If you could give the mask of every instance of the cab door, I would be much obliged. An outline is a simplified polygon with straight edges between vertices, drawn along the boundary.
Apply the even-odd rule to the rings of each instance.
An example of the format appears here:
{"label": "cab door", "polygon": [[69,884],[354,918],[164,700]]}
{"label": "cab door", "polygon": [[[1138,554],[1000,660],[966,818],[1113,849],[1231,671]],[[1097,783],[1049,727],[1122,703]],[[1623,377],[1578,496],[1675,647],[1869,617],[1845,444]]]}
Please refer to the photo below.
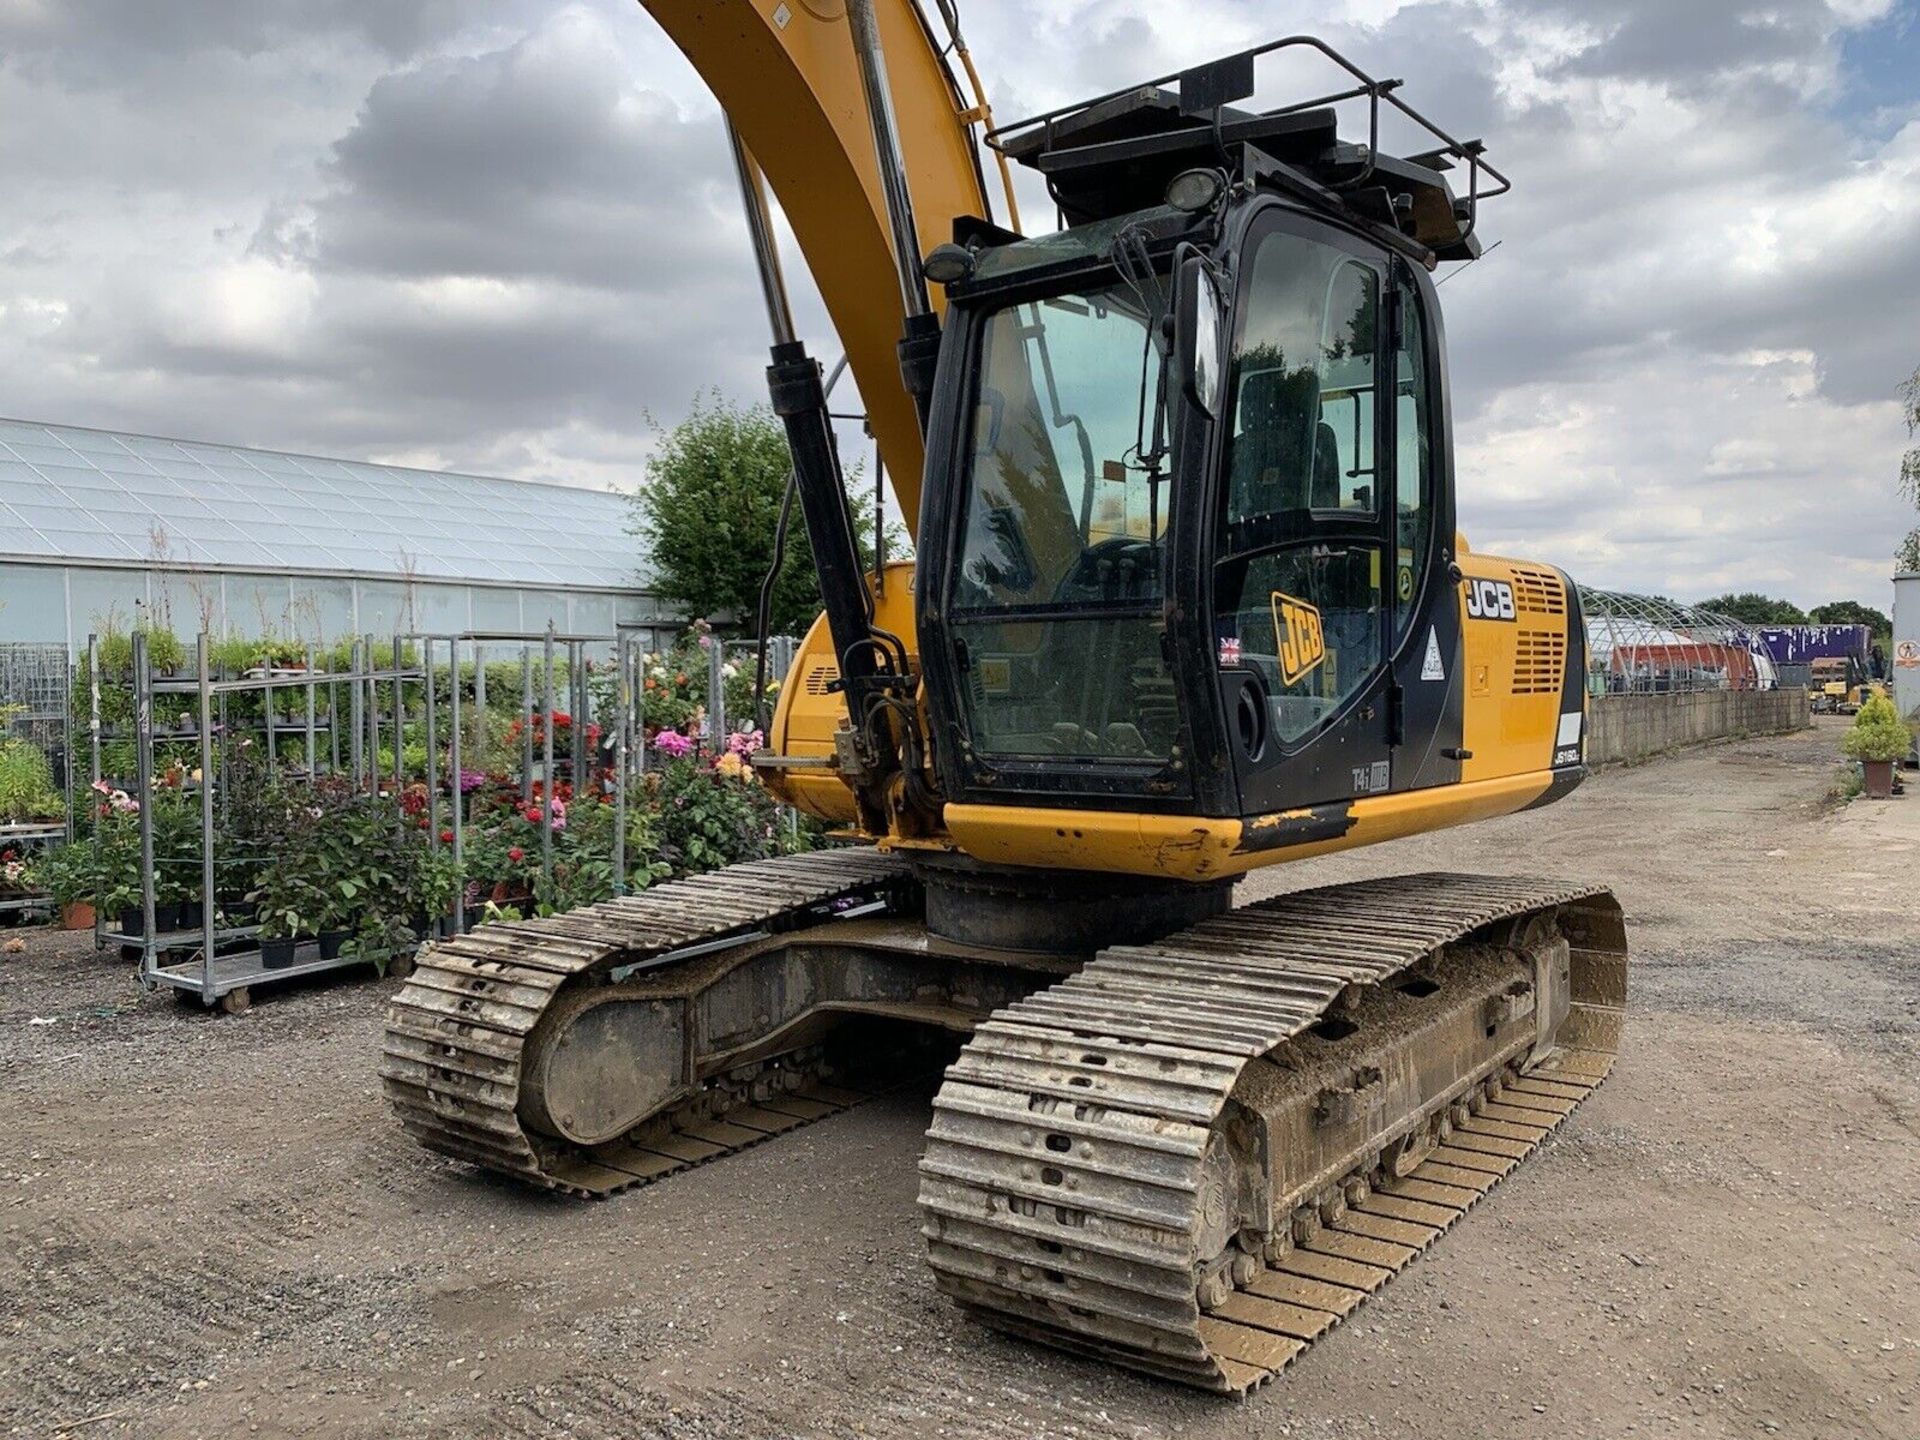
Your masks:
{"label": "cab door", "polygon": [[1427,536],[1402,535],[1395,425],[1399,380],[1397,279],[1384,252],[1346,233],[1282,210],[1255,222],[1245,247],[1216,505],[1212,594],[1218,677],[1243,815],[1338,803],[1403,786],[1395,751],[1405,739],[1404,688],[1394,654],[1408,645],[1415,604],[1430,599]]}

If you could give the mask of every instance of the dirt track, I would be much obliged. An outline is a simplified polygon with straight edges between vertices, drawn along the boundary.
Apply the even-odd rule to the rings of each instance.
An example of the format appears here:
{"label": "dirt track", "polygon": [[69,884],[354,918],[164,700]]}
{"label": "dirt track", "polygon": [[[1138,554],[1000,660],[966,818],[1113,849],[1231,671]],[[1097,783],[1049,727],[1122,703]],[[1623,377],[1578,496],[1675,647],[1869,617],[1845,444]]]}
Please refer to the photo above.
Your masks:
{"label": "dirt track", "polygon": [[1920,800],[1830,810],[1834,734],[1723,745],[1598,778],[1557,808],[1293,868],[1247,887],[1253,894],[1375,873],[1431,868],[1576,874],[1614,883],[1631,920],[1634,1022],[1616,1075],[1558,1136],[1421,1261],[1250,1403],[1219,1402],[1026,1347],[965,1322],[937,1296],[920,1263],[912,1200],[927,1095],[900,1095],[639,1193],[589,1207],[529,1195],[417,1152],[387,1118],[375,1072],[386,983],[333,983],[265,997],[243,1018],[210,1019],[136,992],[125,967],[42,936],[0,972],[0,1435],[889,1436],[1889,1436],[1920,1435]]}

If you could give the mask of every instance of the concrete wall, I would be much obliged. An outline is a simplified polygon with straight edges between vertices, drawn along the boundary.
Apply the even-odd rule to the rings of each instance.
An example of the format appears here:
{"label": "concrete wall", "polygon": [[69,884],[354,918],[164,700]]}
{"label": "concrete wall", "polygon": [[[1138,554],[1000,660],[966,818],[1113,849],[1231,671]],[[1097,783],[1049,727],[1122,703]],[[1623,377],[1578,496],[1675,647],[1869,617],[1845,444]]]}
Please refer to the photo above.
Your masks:
{"label": "concrete wall", "polygon": [[1636,694],[1593,696],[1590,702],[1587,760],[1590,765],[1634,762],[1674,748],[1742,735],[1787,733],[1811,725],[1807,690],[1797,686],[1768,691],[1710,691],[1670,694]]}

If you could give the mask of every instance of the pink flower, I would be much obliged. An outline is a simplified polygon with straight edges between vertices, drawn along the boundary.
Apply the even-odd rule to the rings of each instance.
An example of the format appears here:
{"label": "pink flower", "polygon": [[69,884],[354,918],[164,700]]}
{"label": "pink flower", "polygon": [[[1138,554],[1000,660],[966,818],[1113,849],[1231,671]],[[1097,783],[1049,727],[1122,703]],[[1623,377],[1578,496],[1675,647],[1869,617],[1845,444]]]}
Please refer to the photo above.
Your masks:
{"label": "pink flower", "polygon": [[746,759],[764,746],[764,735],[757,729],[747,731],[737,732],[729,737],[727,748],[734,755]]}
{"label": "pink flower", "polygon": [[96,779],[91,784],[90,789],[104,796],[110,796],[113,788],[103,779]]}
{"label": "pink flower", "polygon": [[694,749],[694,742],[685,735],[673,730],[661,730],[653,740],[653,747],[662,753],[677,758],[688,754]]}
{"label": "pink flower", "polygon": [[523,848],[518,846],[512,846],[508,851],[508,857],[510,861],[517,864],[525,859],[525,852]]}

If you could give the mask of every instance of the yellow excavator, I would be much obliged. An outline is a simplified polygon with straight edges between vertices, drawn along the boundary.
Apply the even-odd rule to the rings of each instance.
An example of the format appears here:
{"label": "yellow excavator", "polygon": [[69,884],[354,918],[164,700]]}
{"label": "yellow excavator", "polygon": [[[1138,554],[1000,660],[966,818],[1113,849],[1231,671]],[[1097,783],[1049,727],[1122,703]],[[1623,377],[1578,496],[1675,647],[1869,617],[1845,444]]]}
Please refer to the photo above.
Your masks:
{"label": "yellow excavator", "polygon": [[[768,376],[825,605],[785,681],[757,773],[782,799],[836,828],[836,847],[729,867],[555,917],[489,925],[431,948],[392,1004],[382,1077],[404,1129],[436,1152],[577,1197],[602,1197],[773,1138],[859,1099],[837,1043],[891,1026],[967,1036],[939,1085],[920,1173],[921,1230],[937,1287],[990,1326],[1211,1390],[1242,1394],[1276,1373],[1470,1209],[1604,1079],[1622,1034],[1627,960],[1619,905],[1599,886],[1554,880],[1433,873],[1311,889],[1236,907],[1235,880],[1254,869],[1550,804],[1583,778],[1585,638],[1575,589],[1557,568],[1475,554],[1456,531],[1453,447],[1435,268],[1478,255],[1480,204],[1508,188],[1477,142],[1457,140],[1318,39],[1295,37],[995,127],[949,0],[929,15],[911,0],[643,0],[724,106],[774,338]],[[915,561],[863,571],[819,366],[795,334],[770,216],[770,186],[825,302],[916,545]],[[994,218],[981,153],[1042,175],[1063,228],[1023,237],[1010,184]],[[1261,65],[1308,60],[1335,77],[1327,95],[1253,107]],[[1382,129],[1420,136],[1418,153],[1389,154]]]}

